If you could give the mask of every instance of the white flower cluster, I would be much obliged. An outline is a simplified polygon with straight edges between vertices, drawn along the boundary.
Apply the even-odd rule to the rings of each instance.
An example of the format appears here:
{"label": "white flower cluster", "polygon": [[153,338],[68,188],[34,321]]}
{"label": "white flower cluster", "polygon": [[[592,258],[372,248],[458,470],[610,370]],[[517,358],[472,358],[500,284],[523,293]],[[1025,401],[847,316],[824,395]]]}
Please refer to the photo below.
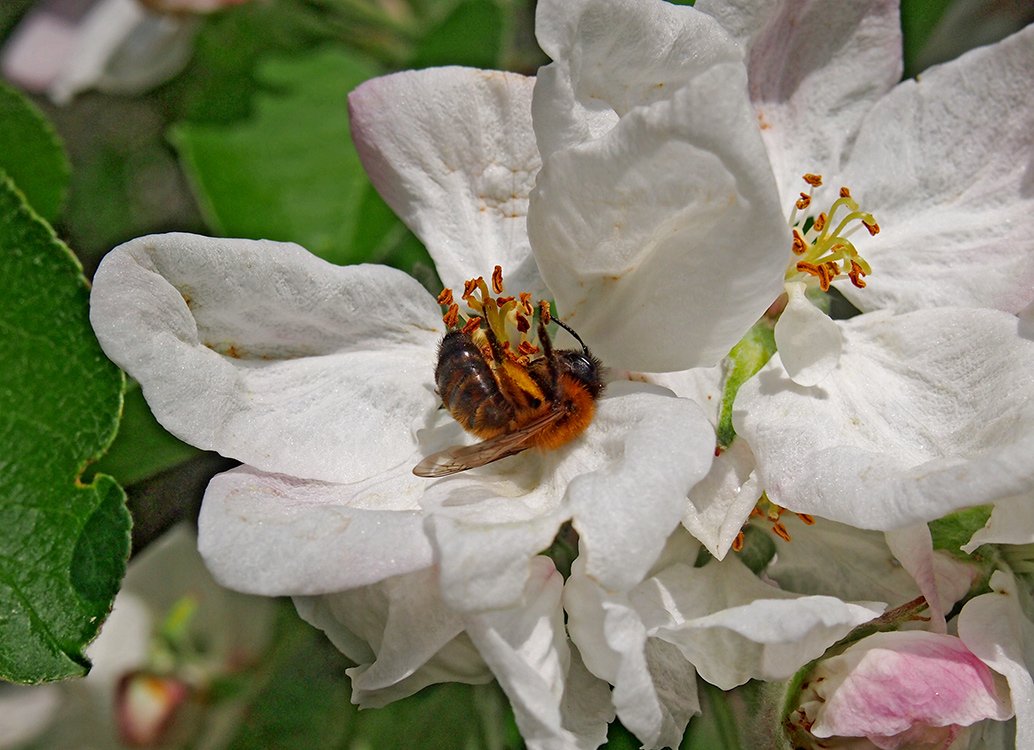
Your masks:
{"label": "white flower cluster", "polygon": [[[431,480],[410,471],[424,456],[471,439],[439,405],[432,375],[444,327],[435,297],[400,271],[380,266],[331,267],[296,245],[172,234],[139,238],[114,249],[96,273],[91,318],[105,352],[137,380],[158,420],[180,438],[245,464],[212,480],[200,514],[200,552],[219,581],[243,592],[293,596],[298,610],[359,665],[350,671],[356,704],[379,707],[437,681],[500,682],[531,748],[594,748],[615,715],[648,747],[677,746],[698,704],[697,677],[726,690],[753,680],[785,681],[865,622],[901,626],[891,610],[926,600],[905,630],[862,639],[816,667],[790,720],[795,741],[850,737],[880,748],[1015,741],[1010,733],[987,729],[1016,714],[1016,747],[1034,747],[1034,628],[1004,553],[991,568],[934,550],[928,523],[969,506],[994,506],[988,522],[966,547],[1034,544],[1034,225],[1033,27],[901,84],[901,43],[896,2],[698,1],[694,9],[652,0],[539,0],[535,31],[551,62],[535,76],[451,67],[400,73],[366,82],[349,97],[353,134],[365,167],[386,201],[426,245],[446,286],[455,288],[502,265],[508,287],[550,300],[613,373],[591,426],[570,445]],[[734,393],[730,352],[758,320],[775,320],[776,354]],[[862,314],[834,321],[813,302],[835,287]],[[777,550],[759,575],[734,553],[760,540]],[[545,554],[558,537],[578,552],[569,572]],[[716,448],[716,426],[729,417],[734,431]]]}

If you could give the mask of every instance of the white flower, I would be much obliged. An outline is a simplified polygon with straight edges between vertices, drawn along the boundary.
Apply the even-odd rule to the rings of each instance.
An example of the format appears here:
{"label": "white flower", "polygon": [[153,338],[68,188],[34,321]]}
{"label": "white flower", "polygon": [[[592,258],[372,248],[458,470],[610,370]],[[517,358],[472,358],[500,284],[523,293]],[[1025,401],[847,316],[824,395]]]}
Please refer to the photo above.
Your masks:
{"label": "white flower", "polygon": [[[215,478],[207,491],[200,518],[200,551],[219,580],[235,589],[271,595],[336,596],[408,575],[431,576],[451,617],[477,618],[490,609],[515,622],[530,616],[527,589],[541,565],[534,556],[549,545],[567,520],[578,533],[584,566],[596,579],[618,590],[639,584],[681,516],[687,491],[706,473],[713,455],[714,432],[698,405],[641,384],[613,384],[587,431],[570,445],[544,454],[530,451],[497,464],[436,481],[413,476],[411,469],[424,455],[470,439],[438,404],[433,381],[436,349],[444,328],[436,299],[405,274],[380,266],[334,267],[289,244],[172,234],[140,238],[110,252],[95,276],[90,319],[107,354],[138,380],[155,415],[172,433],[195,445],[239,459],[247,465]],[[446,284],[458,285],[506,262],[505,283],[543,290],[536,263],[560,250],[547,243],[531,257],[523,218],[539,162],[530,125],[532,79],[505,73],[448,68],[387,76],[364,84],[351,98],[352,125],[364,164],[388,201],[426,243]],[[462,627],[511,697],[530,742],[544,725],[555,739],[570,730],[557,718],[564,686],[550,688],[552,719],[541,719],[542,706],[521,707],[535,695],[533,674],[473,618]],[[589,346],[617,352],[649,344],[688,365],[695,355],[687,343],[651,326],[670,306],[648,294],[627,314],[643,326],[629,346],[617,336],[584,337]],[[584,310],[613,305],[601,295]],[[404,597],[397,606],[418,606]]]}
{"label": "white flower", "polygon": [[619,719],[648,747],[677,746],[691,716],[700,710],[695,684],[696,675],[727,691],[752,679],[785,680],[856,626],[880,615],[885,605],[872,602],[848,603],[830,596],[800,596],[763,583],[738,560],[712,561],[700,568],[693,565],[700,547],[683,532],[675,534],[649,577],[629,592],[608,591],[584,571],[580,561],[576,561],[564,595],[570,634],[593,674],[613,684],[612,699]]}
{"label": "white flower", "polygon": [[873,269],[863,289],[844,279],[832,283],[867,314],[848,321],[828,321],[794,291],[786,312],[807,335],[780,336],[781,318],[775,334],[781,351],[736,397],[735,426],[754,452],[762,485],[771,500],[794,511],[827,517],[867,528],[891,529],[941,516],[960,507],[1025,495],[1034,490],[1034,473],[1023,457],[1034,449],[1033,348],[1017,336],[1016,314],[1034,298],[1030,216],[1034,199],[1026,186],[1025,155],[1031,153],[1032,106],[1014,97],[1034,59],[1034,27],[923,74],[920,80],[893,85],[900,72],[900,44],[896,8],[886,3],[802,7],[789,3],[745,4],[704,2],[696,7],[719,18],[744,46],[752,100],[785,205],[793,200],[801,171],[821,172],[829,185],[849,184],[851,194],[884,228],[876,237],[858,231],[850,240]]}
{"label": "white flower", "polygon": [[190,14],[204,13],[246,0],[94,0],[70,13],[67,3],[44,0],[29,12],[5,45],[0,62],[4,76],[30,91],[48,94],[57,104],[67,104],[78,94],[91,89],[112,93],[140,93],[175,76],[189,60],[199,21]]}

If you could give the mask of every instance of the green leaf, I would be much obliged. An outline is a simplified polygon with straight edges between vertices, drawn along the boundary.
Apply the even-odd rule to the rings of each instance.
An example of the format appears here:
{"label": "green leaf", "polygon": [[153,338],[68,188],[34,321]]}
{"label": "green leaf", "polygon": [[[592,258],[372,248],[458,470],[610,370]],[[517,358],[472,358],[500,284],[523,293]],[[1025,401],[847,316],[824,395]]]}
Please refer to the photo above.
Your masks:
{"label": "green leaf", "polygon": [[124,486],[130,486],[180,464],[199,454],[199,449],[184,443],[167,432],[155,419],[145,401],[138,383],[132,381],[127,385],[121,422],[117,436],[102,459],[90,467],[91,474],[101,473],[113,476]]}
{"label": "green leaf", "polygon": [[24,194],[28,202],[40,216],[49,221],[56,220],[66,192],[70,171],[69,163],[61,143],[52,127],[41,112],[26,97],[0,82],[0,145],[0,169],[4,170]]}
{"label": "green leaf", "polygon": [[181,124],[173,128],[172,138],[210,226],[218,235],[295,241],[320,256],[339,264],[363,260],[353,249],[353,238],[358,234],[369,183],[349,138],[346,96],[356,86],[379,71],[370,62],[340,50],[326,49],[293,57],[269,59],[259,66],[257,74],[268,90],[256,99],[253,117],[234,125]]}
{"label": "green leaf", "polygon": [[412,69],[448,65],[460,65],[489,69],[498,67],[502,50],[502,41],[506,30],[505,17],[499,6],[491,0],[464,0],[430,33],[419,44],[409,64]]}
{"label": "green leaf", "polygon": [[732,421],[733,408],[736,394],[743,383],[759,371],[767,362],[775,352],[774,326],[769,320],[763,319],[754,325],[729,353],[725,365],[725,379],[717,429],[717,438],[720,446],[729,446],[735,437],[735,432]]}
{"label": "green leaf", "polygon": [[929,523],[934,549],[944,551],[961,559],[970,560],[970,555],[961,551],[961,547],[968,543],[973,534],[984,527],[990,517],[993,507],[989,505],[985,505],[960,510]]}
{"label": "green leaf", "polygon": [[0,249],[5,271],[0,276],[0,368],[0,599],[0,678],[20,682],[37,682],[84,674],[89,666],[82,649],[96,634],[113,601],[128,558],[130,521],[121,488],[110,477],[99,476],[88,486],[78,480],[87,462],[96,458],[111,441],[117,428],[123,385],[123,374],[104,357],[89,325],[87,283],[75,258],[28,206],[9,178],[0,179]]}

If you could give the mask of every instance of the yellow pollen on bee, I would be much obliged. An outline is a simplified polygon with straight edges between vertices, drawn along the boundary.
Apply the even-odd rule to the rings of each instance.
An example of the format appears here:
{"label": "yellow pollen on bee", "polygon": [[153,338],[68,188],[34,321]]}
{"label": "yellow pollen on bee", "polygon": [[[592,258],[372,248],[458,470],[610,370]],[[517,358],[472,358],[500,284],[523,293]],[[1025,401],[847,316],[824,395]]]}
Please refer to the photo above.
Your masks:
{"label": "yellow pollen on bee", "polygon": [[789,222],[792,229],[791,250],[794,256],[785,274],[785,280],[809,280],[823,291],[828,291],[833,282],[845,278],[858,288],[864,288],[866,284],[864,277],[871,274],[871,267],[860,255],[849,237],[862,226],[874,237],[881,230],[872,214],[862,211],[846,186],[839,188],[838,198],[826,210],[812,216],[799,217],[799,213],[810,207],[814,198],[814,190],[822,185],[821,175],[809,173],[802,176],[809,187],[808,193],[802,192],[791,213]]}

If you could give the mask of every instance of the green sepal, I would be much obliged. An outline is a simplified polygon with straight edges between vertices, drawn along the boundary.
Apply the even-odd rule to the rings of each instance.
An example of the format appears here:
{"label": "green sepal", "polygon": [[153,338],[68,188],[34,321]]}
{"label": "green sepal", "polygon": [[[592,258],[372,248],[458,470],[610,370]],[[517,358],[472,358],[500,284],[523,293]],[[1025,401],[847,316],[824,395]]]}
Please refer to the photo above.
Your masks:
{"label": "green sepal", "polygon": [[740,387],[766,364],[776,350],[774,335],[774,323],[767,318],[757,322],[732,349],[724,362],[725,373],[717,429],[717,439],[720,447],[729,447],[736,435],[732,420],[735,397]]}

